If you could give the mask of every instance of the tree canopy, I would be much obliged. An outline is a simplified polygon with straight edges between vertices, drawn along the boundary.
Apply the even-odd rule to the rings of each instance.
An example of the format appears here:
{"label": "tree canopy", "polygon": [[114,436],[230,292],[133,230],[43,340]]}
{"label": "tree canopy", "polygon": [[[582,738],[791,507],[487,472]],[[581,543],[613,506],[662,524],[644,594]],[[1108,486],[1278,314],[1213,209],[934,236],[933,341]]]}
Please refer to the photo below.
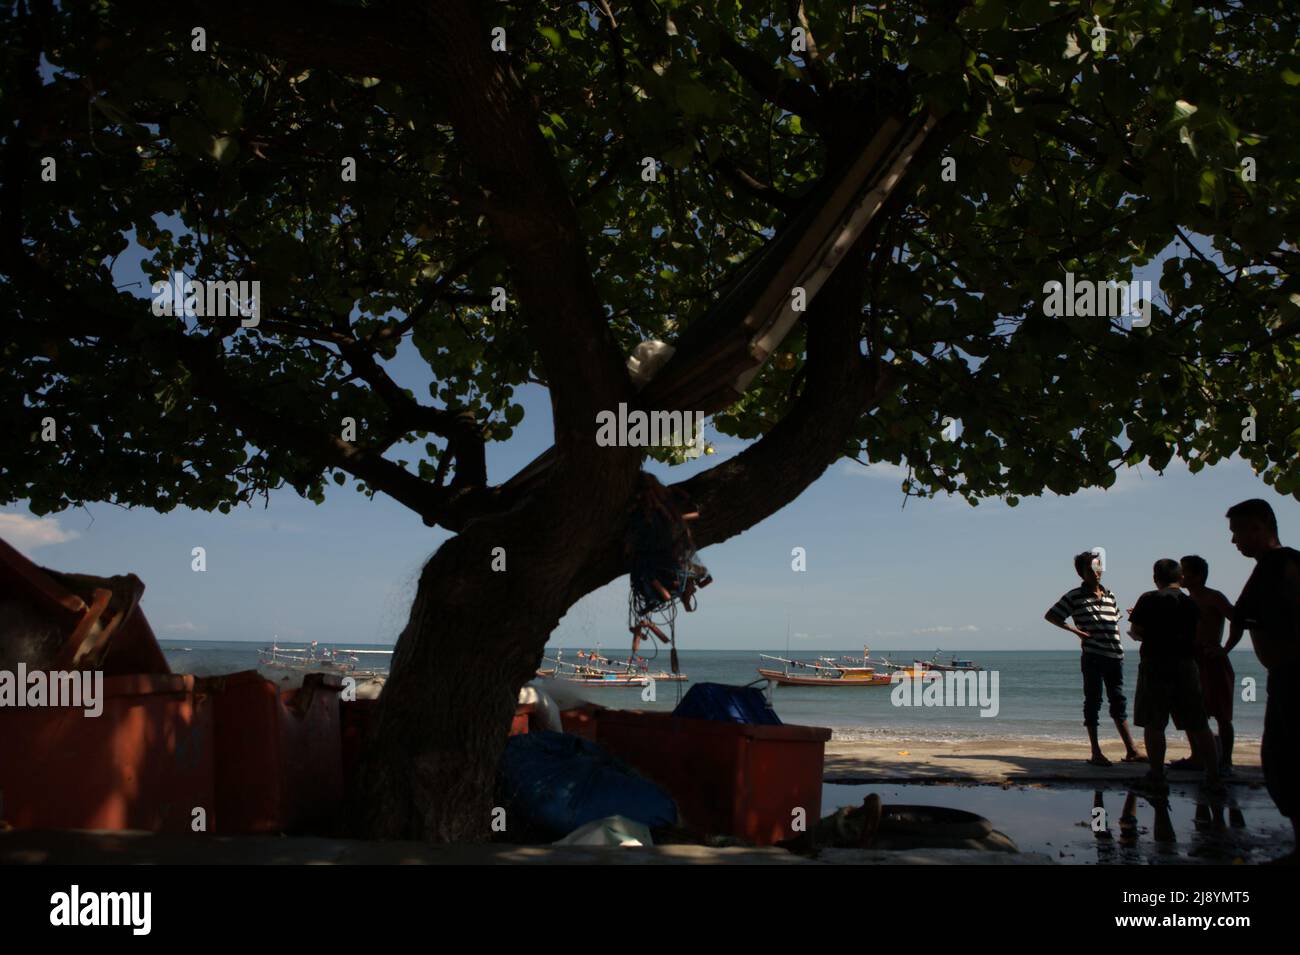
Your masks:
{"label": "tree canopy", "polygon": [[[595,414],[633,396],[622,361],[643,339],[678,340],[844,155],[890,116],[932,110],[945,117],[852,260],[851,318],[833,345],[876,369],[875,386],[834,439],[833,453],[907,465],[910,492],[1017,497],[1112,484],[1118,466],[1183,458],[1193,470],[1238,453],[1280,491],[1300,496],[1300,292],[1295,276],[1300,175],[1300,59],[1294,47],[1300,13],[1290,0],[902,1],[885,4],[652,0],[470,4],[174,2],[162,10],[129,3],[7,3],[3,44],[0,311],[6,330],[0,366],[7,432],[0,496],[43,513],[102,499],[139,507],[225,509],[284,484],[319,502],[330,480],[389,495],[449,530],[515,504],[500,475],[486,474],[485,445],[508,440],[524,414],[514,390],[531,381],[550,391],[557,451],[596,469]],[[751,439],[771,433],[826,372],[810,347],[820,317],[813,309],[737,403],[714,418],[719,432]],[[139,248],[151,283],[179,271],[195,279],[259,281],[260,322],[153,314],[148,289],[116,287],[115,262]],[[1044,315],[1044,283],[1078,278],[1125,281],[1168,249],[1151,322]],[[405,348],[427,364],[427,390],[399,385],[389,363]],[[962,422],[958,441],[941,436],[946,416]]]}

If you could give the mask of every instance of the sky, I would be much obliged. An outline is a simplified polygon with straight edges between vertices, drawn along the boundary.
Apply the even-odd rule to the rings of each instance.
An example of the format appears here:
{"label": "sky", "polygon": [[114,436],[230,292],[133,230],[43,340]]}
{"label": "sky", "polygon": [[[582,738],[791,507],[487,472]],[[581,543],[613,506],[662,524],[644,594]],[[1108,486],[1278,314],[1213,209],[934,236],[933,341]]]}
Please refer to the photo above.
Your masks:
{"label": "sky", "polygon": [[[1042,620],[1045,610],[1076,583],[1072,555],[1096,547],[1106,548],[1106,582],[1124,608],[1151,586],[1151,565],[1159,558],[1198,553],[1210,562],[1210,584],[1235,599],[1252,567],[1230,544],[1224,511],[1236,501],[1259,496],[1274,503],[1284,544],[1300,541],[1300,505],[1270,489],[1238,458],[1192,475],[1176,459],[1163,475],[1144,467],[1121,470],[1114,486],[1069,496],[1026,497],[1013,509],[996,499],[972,506],[957,498],[908,499],[905,508],[898,466],[838,461],[793,504],[745,533],[700,553],[715,582],[700,594],[698,610],[677,620],[679,648],[853,650],[869,644],[874,651],[1074,649],[1078,640]],[[312,505],[287,489],[226,515],[178,509],[167,515],[101,503],[39,519],[18,502],[0,508],[0,536],[38,562],[59,570],[105,575],[133,572],[147,584],[142,605],[160,639],[183,641],[220,640],[392,644],[405,622],[421,565],[448,534],[427,528],[414,515],[382,494],[368,500],[351,488],[329,484],[324,505]],[[627,644],[627,577],[575,604],[552,636],[552,646],[621,648]],[[527,414],[509,442],[488,448],[489,480],[499,484],[550,445],[550,408],[544,389],[528,385],[516,393]],[[677,481],[742,450],[743,442],[705,430],[719,453],[672,469],[652,465],[661,476]],[[387,366],[395,381],[427,396],[428,370],[407,347]],[[144,279],[141,248],[132,243],[114,264],[114,275],[123,286]],[[1164,254],[1133,274],[1158,286]],[[206,551],[206,571],[192,570],[192,550]],[[806,571],[791,568],[795,547],[804,548]],[[151,306],[147,280],[140,286],[142,309]],[[184,231],[178,220],[158,218],[159,226]],[[1214,255],[1207,241],[1194,237],[1204,253]]]}
{"label": "sky", "polygon": [[[785,649],[788,617],[790,648],[901,650],[1073,649],[1077,641],[1041,620],[1046,609],[1076,582],[1071,557],[1094,546],[1106,548],[1106,583],[1126,608],[1150,585],[1153,561],[1197,552],[1211,564],[1210,584],[1235,599],[1253,565],[1231,547],[1224,511],[1238,500],[1260,496],[1274,503],[1284,543],[1300,541],[1300,504],[1271,490],[1238,458],[1192,475],[1176,460],[1161,476],[1144,467],[1121,470],[1112,489],[1025,499],[1014,509],[995,499],[973,506],[954,498],[904,500],[897,466],[838,461],[793,504],[747,532],[701,552],[715,582],[700,594],[698,611],[678,617],[679,647],[689,649]],[[240,507],[228,515],[179,509],[167,515],[99,503],[38,520],[19,504],[0,508],[0,536],[46,567],[93,574],[136,573],[147,585],[143,606],[159,638],[174,640],[320,641],[330,643],[386,644],[401,632],[422,563],[446,537],[382,494],[369,500],[350,488],[330,486],[324,505],[313,505],[288,490],[272,493],[268,506]],[[626,642],[627,577],[575,604],[552,637],[552,646],[621,648]],[[489,479],[500,482],[550,444],[548,404],[544,390],[531,386],[520,393],[527,415],[511,441],[489,449]],[[719,453],[664,471],[675,481],[740,451],[744,443],[705,429]],[[193,572],[191,552],[196,545],[206,548],[207,571]],[[791,569],[795,546],[806,551],[806,571]]]}

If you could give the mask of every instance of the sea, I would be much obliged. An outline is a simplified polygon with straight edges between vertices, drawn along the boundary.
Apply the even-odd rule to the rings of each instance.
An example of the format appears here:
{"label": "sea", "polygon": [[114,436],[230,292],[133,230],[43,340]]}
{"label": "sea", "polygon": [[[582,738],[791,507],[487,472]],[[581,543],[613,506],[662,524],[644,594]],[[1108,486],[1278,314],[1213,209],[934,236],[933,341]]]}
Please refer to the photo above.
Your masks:
{"label": "sea", "polygon": [[[784,723],[830,727],[836,740],[854,741],[887,740],[931,742],[991,739],[1084,740],[1079,653],[1071,651],[971,651],[957,654],[984,667],[986,690],[993,691],[992,675],[997,673],[996,715],[982,716],[993,707],[933,707],[896,705],[894,686],[811,687],[772,687],[771,704]],[[671,711],[692,683],[753,684],[767,690],[757,671],[758,665],[781,667],[759,658],[760,651],[786,657],[784,651],[680,650],[679,663],[688,683],[656,682],[652,694],[642,687],[601,688],[546,681],[567,698],[580,698],[611,707]],[[258,643],[245,641],[162,640],[161,644],[173,672],[209,676],[258,668]],[[1237,739],[1258,741],[1262,734],[1267,675],[1248,645],[1242,645],[1231,655],[1238,686],[1233,718]],[[860,656],[861,648],[812,650],[802,649],[787,656],[811,663],[822,657]],[[1125,693],[1131,722],[1138,661],[1136,652],[1125,656]],[[902,664],[931,657],[931,652],[877,650],[872,647],[872,657]],[[361,654],[359,667],[385,672],[390,657]],[[320,645],[332,649],[393,649],[389,646],[352,643]],[[1115,734],[1103,700],[1101,727],[1103,740]],[[661,652],[650,668],[668,670],[668,653]],[[562,660],[577,662],[577,648],[564,648]],[[269,678],[285,681],[285,672],[261,668]],[[305,648],[306,644],[277,642],[278,647]],[[606,647],[601,653],[617,659],[617,654]],[[545,656],[554,657],[555,648],[548,648]]]}

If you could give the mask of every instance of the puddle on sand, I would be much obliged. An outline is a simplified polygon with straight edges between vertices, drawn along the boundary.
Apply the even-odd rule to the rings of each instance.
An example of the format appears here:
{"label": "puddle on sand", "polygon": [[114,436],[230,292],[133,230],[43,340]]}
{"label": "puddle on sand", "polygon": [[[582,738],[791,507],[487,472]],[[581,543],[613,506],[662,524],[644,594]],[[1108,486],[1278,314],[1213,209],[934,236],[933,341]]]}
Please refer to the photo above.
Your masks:
{"label": "puddle on sand", "polygon": [[[1206,864],[1259,863],[1288,853],[1292,846],[1292,828],[1261,787],[1230,785],[1227,794],[1212,801],[1194,784],[1173,784],[1164,804],[1121,787],[1096,788],[1061,785],[1017,785],[1007,788],[985,785],[886,785],[825,783],[823,788],[822,815],[829,815],[842,806],[858,806],[871,791],[877,793],[885,804],[911,804],[947,807],[974,812],[988,819],[995,828],[1010,837],[1022,852],[1044,853],[1062,864]],[[1094,833],[1093,819],[1097,817],[1104,828]],[[1093,813],[1098,805],[1105,814]]]}

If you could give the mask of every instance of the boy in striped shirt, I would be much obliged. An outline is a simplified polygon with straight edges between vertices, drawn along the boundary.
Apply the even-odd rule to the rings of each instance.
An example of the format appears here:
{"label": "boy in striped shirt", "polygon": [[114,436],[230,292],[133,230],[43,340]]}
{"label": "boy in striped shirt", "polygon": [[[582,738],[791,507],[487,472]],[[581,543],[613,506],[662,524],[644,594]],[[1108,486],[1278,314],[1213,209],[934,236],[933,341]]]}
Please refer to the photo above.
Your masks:
{"label": "boy in striped shirt", "polygon": [[1099,718],[1103,685],[1109,702],[1109,713],[1126,748],[1125,762],[1145,762],[1145,757],[1136,750],[1127,722],[1126,699],[1123,693],[1123,651],[1120,643],[1118,609],[1113,593],[1101,586],[1102,566],[1093,552],[1083,552],[1074,557],[1074,566],[1083,583],[1062,596],[1044,616],[1047,621],[1075,635],[1081,642],[1081,667],[1084,685],[1084,717],[1092,752],[1089,764],[1097,766],[1112,766],[1100,749],[1098,737]]}

